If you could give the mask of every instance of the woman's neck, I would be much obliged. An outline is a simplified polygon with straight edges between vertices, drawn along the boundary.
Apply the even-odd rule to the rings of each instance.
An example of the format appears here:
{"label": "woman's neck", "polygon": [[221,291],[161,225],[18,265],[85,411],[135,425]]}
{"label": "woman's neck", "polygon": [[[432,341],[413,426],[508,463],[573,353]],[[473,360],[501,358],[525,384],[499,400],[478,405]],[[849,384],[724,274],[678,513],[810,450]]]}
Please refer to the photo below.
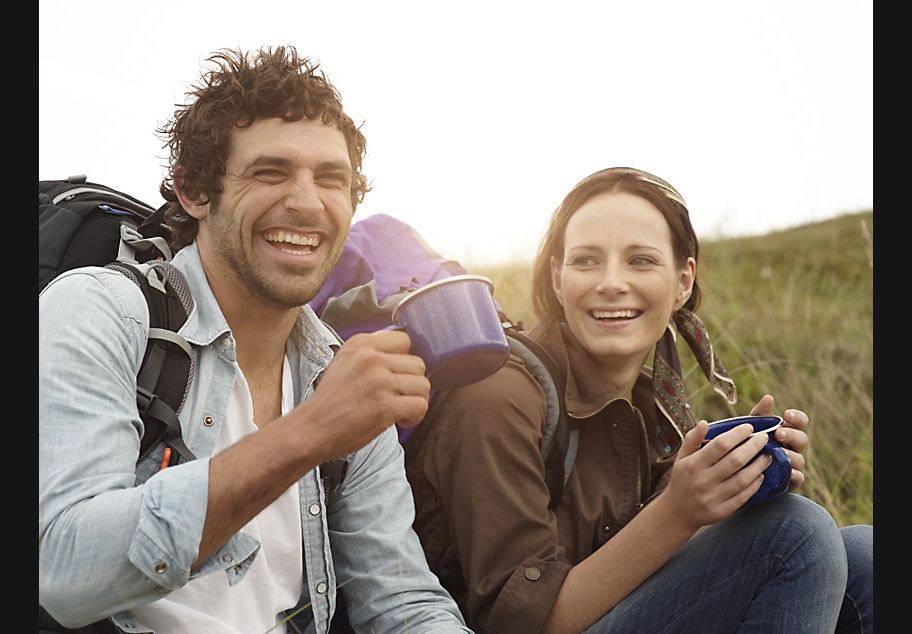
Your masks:
{"label": "woman's neck", "polygon": [[593,355],[583,348],[571,337],[571,341],[567,343],[567,351],[577,387],[583,400],[588,401],[604,398],[608,395],[616,395],[632,401],[633,389],[648,357],[649,351],[635,357],[622,357],[600,358]]}

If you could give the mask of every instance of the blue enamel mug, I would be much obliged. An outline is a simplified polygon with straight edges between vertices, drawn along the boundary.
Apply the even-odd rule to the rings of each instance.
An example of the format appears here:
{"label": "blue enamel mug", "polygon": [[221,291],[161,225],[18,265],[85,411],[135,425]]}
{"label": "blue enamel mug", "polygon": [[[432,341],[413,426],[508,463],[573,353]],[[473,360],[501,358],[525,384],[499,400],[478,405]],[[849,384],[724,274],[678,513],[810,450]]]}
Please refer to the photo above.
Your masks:
{"label": "blue enamel mug", "polygon": [[426,374],[434,390],[453,389],[474,383],[491,375],[507,362],[510,348],[493,299],[493,283],[486,277],[470,275],[460,275],[439,280],[405,296],[392,312],[393,329],[404,329],[412,340],[411,352],[421,357],[426,364]]}
{"label": "blue enamel mug", "polygon": [[766,433],[770,438],[760,453],[768,453],[772,458],[772,463],[764,472],[764,480],[759,490],[750,498],[746,504],[756,504],[775,499],[787,491],[791,475],[791,462],[781,443],[774,438],[774,432],[783,424],[783,419],[778,416],[742,416],[710,422],[704,444],[717,436],[745,423],[751,424],[754,429],[753,434]]}

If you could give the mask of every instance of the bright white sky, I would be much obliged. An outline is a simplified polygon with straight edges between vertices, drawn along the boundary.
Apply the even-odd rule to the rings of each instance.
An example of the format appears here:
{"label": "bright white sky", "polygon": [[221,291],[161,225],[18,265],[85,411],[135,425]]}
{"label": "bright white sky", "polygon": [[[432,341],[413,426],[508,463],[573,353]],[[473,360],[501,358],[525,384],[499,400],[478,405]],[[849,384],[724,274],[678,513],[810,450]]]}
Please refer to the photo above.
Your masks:
{"label": "bright white sky", "polygon": [[597,169],[625,164],[651,171],[671,182],[687,200],[695,227],[702,240],[723,235],[754,235],[873,207],[873,0],[771,0],[755,3],[714,0],[616,2],[601,0],[551,2],[474,0],[446,3],[411,1],[279,2],[168,0],[140,3],[106,0],[39,0],[39,179],[56,179],[80,172],[156,205],[166,154],[155,132],[198,77],[200,62],[219,48],[290,44],[318,61],[341,93],[346,110],[362,127],[369,145],[364,171],[374,186],[355,218],[384,212],[410,223],[438,250],[466,263],[493,263],[532,257],[549,214],[577,181]]}

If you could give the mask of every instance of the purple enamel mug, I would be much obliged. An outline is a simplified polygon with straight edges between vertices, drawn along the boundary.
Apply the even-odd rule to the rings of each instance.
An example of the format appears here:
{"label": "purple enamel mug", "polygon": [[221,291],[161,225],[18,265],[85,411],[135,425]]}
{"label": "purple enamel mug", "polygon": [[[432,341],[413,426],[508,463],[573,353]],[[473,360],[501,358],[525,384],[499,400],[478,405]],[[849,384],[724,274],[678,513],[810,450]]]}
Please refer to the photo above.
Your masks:
{"label": "purple enamel mug", "polygon": [[397,305],[392,314],[393,328],[406,330],[412,341],[411,352],[423,358],[427,369],[426,374],[435,390],[451,389],[471,384],[489,376],[503,366],[509,356],[509,346],[493,300],[493,283],[485,277],[470,275],[459,275],[434,282],[408,295]]}
{"label": "purple enamel mug", "polygon": [[717,436],[738,426],[745,423],[751,424],[754,429],[753,434],[767,433],[770,438],[760,453],[768,453],[772,458],[772,463],[764,472],[764,480],[759,490],[750,498],[746,504],[755,504],[771,500],[781,495],[787,491],[791,476],[791,462],[781,443],[774,436],[774,432],[783,424],[783,419],[778,416],[742,416],[710,422],[704,444]]}

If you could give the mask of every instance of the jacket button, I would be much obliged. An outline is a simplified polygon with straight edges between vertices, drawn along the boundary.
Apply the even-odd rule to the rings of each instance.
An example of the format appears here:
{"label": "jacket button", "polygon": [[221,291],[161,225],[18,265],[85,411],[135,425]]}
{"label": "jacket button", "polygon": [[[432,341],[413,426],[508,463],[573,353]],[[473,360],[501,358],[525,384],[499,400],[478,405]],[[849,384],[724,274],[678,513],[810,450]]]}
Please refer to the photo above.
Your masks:
{"label": "jacket button", "polygon": [[156,563],[155,568],[154,568],[156,573],[160,574],[164,573],[167,569],[167,564],[161,561]]}
{"label": "jacket button", "polygon": [[206,416],[203,422],[205,426],[210,427],[214,424],[214,419],[210,416]]}
{"label": "jacket button", "polygon": [[312,503],[309,508],[309,512],[310,514],[315,516],[319,514],[320,512],[320,505],[316,503]]}
{"label": "jacket button", "polygon": [[540,570],[536,567],[530,567],[525,570],[524,575],[528,580],[533,581],[538,580],[541,576]]}
{"label": "jacket button", "polygon": [[326,592],[327,588],[327,584],[323,582],[321,582],[317,584],[316,589],[317,593],[322,594]]}

